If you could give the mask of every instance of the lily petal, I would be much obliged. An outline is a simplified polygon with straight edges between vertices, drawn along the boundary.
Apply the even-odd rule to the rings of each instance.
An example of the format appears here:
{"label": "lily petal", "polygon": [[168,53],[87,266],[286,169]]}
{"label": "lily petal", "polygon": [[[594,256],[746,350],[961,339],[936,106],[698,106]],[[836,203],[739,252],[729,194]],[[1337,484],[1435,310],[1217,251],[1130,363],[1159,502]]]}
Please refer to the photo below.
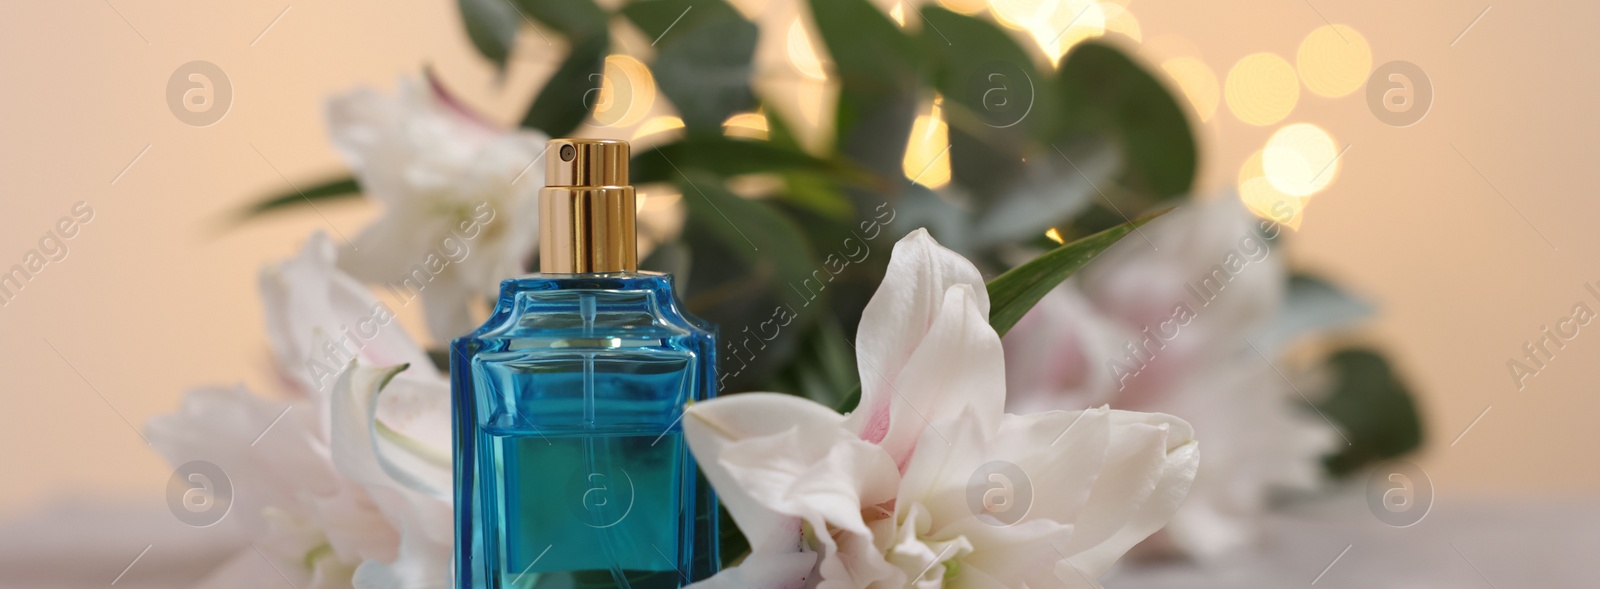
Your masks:
{"label": "lily petal", "polygon": [[259,279],[268,335],[279,366],[300,388],[326,396],[344,362],[357,357],[376,365],[413,364],[419,373],[433,371],[424,350],[411,339],[392,312],[361,283],[338,268],[338,251],[327,235],[319,231],[309,238],[298,256],[263,270]]}
{"label": "lily petal", "polygon": [[[988,323],[980,295],[968,284],[957,284],[948,289],[930,327],[894,382],[884,381],[890,390],[882,402],[886,404],[888,420],[879,443],[899,465],[904,465],[926,430],[935,432],[941,443],[950,444],[935,424],[946,422],[969,410],[984,430],[991,431],[997,426],[1004,404],[1004,354],[1000,338]],[[878,360],[862,356],[865,371],[874,371]],[[880,431],[874,420],[871,432]]]}
{"label": "lily petal", "polygon": [[[345,476],[367,485],[385,488],[400,488],[437,498],[450,498],[453,487],[453,472],[447,464],[440,464],[436,456],[417,450],[428,446],[422,442],[412,442],[396,431],[380,436],[378,418],[379,396],[407,366],[371,367],[352,362],[336,382],[332,402],[332,456],[335,464]],[[416,386],[408,383],[396,387]]]}
{"label": "lily petal", "polygon": [[792,552],[800,549],[801,519],[807,516],[866,532],[860,514],[862,500],[881,502],[891,500],[898,475],[883,451],[852,436],[842,425],[844,417],[819,404],[799,397],[772,393],[744,393],[695,404],[686,409],[683,427],[692,452],[742,532],[751,540],[753,553]]}
{"label": "lily petal", "polygon": [[954,285],[965,285],[971,288],[971,300],[983,320],[987,321],[990,304],[981,274],[971,262],[938,244],[924,229],[916,229],[896,243],[883,282],[865,308],[858,329],[856,352],[860,364],[862,388],[861,409],[851,415],[849,427],[870,441],[881,441],[890,427],[889,409],[896,382],[917,349],[923,342],[945,305],[945,293]]}
{"label": "lily petal", "polygon": [[1065,549],[1073,566],[1096,579],[1108,572],[1116,561],[1135,545],[1160,529],[1180,507],[1194,479],[1199,462],[1198,445],[1194,442],[1190,426],[1181,419],[1161,414],[1115,411],[1111,413],[1112,426],[1111,449],[1103,474],[1096,482],[1072,540]]}

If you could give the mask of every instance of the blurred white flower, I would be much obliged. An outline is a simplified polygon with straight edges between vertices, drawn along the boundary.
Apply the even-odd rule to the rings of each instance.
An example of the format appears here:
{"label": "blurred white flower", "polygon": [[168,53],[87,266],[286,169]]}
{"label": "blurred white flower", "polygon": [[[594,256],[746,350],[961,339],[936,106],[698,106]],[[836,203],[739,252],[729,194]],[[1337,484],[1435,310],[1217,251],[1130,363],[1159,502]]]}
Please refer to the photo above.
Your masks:
{"label": "blurred white flower", "polygon": [[262,270],[259,281],[268,337],[278,370],[296,391],[312,395],[323,407],[337,375],[352,359],[360,358],[374,365],[411,364],[418,367],[414,372],[434,371],[425,353],[399,324],[392,310],[375,298],[367,287],[338,268],[339,251],[325,233],[317,232],[310,237],[298,256]]}
{"label": "blurred white flower", "polygon": [[[1321,482],[1321,460],[1339,442],[1338,433],[1316,414],[1245,339],[1260,332],[1282,307],[1287,276],[1281,253],[1271,251],[1262,234],[1275,234],[1278,228],[1245,212],[1234,198],[1188,205],[1143,227],[1144,239],[1123,239],[1085,268],[1075,285],[1064,286],[1031,311],[1005,339],[1010,380],[1030,386],[1013,389],[1008,405],[1012,410],[1076,409],[1108,402],[1119,409],[1168,413],[1187,420],[1208,448],[1188,500],[1158,537],[1140,552],[1176,551],[1204,559],[1215,558],[1252,541],[1275,491],[1312,488]],[[1107,331],[1122,339],[1106,345]]]}
{"label": "blurred white flower", "polygon": [[833,588],[858,589],[966,587],[1093,587],[1123,553],[1161,527],[1184,497],[1199,459],[1186,422],[1169,416],[1098,409],[1005,415],[1005,366],[999,337],[988,324],[989,300],[977,268],[918,229],[896,245],[884,282],[864,311],[857,339],[863,386],[860,408],[849,416],[799,397],[766,393],[734,395],[690,406],[683,423],[692,451],[753,549],[743,563],[696,587],[751,589]]}
{"label": "blurred white flower", "polygon": [[[216,570],[201,587],[264,587],[278,584],[250,562],[262,558],[299,588],[415,589],[448,587],[452,537],[449,383],[381,303],[351,277],[337,269],[337,251],[324,235],[313,235],[299,256],[263,271],[261,285],[274,352],[282,373],[302,393],[289,402],[268,399],[241,389],[202,389],[189,393],[179,413],[153,418],[146,429],[153,445],[175,465],[201,459],[220,467],[232,482],[231,521],[241,526],[251,546]],[[325,375],[323,365],[333,365],[336,374]]]}
{"label": "blurred white flower", "polygon": [[348,272],[368,283],[381,283],[403,302],[421,297],[433,337],[448,340],[475,327],[480,321],[472,315],[475,303],[493,297],[501,280],[521,274],[537,243],[537,193],[543,182],[543,165],[539,163],[548,137],[532,130],[503,131],[465,110],[436,83],[404,78],[393,97],[363,88],[330,100],[326,111],[333,142],[351,166],[365,194],[384,205],[383,215],[358,236],[340,263]]}
{"label": "blurred white flower", "polygon": [[1123,353],[1123,344],[1132,339],[1134,332],[1099,311],[1073,286],[1068,284],[1051,291],[1010,330],[1004,338],[1007,370],[1007,409],[1015,413],[1023,414],[1063,408],[1059,397],[1071,398],[1079,409],[1109,403],[1117,389],[1116,377],[1105,366]]}
{"label": "blurred white flower", "polygon": [[[251,546],[241,550],[234,560],[266,559],[295,585],[312,589],[349,588],[349,572],[365,558],[393,558],[397,537],[392,527],[379,515],[362,487],[338,474],[332,461],[328,441],[310,404],[269,399],[240,388],[203,388],[188,392],[178,413],[151,418],[146,428],[151,444],[175,466],[199,459],[218,466],[231,482],[233,494],[225,519],[242,528]],[[220,578],[215,574],[201,583],[202,587],[268,586],[268,582],[251,583],[251,576],[261,576],[261,568],[223,566],[222,570],[237,570],[236,575]]]}

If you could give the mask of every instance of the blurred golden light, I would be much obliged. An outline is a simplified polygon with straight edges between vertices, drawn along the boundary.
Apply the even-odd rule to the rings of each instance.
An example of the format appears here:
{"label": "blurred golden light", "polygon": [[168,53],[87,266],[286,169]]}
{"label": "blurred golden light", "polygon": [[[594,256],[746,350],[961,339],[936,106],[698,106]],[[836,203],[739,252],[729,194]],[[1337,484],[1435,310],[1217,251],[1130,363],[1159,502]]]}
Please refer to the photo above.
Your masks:
{"label": "blurred golden light", "polygon": [[1254,125],[1268,125],[1280,121],[1291,113],[1297,104],[1300,84],[1295,69],[1283,58],[1271,53],[1264,52],[1246,56],[1235,64],[1227,75],[1224,92],[1225,99],[1231,111],[1242,121]]}
{"label": "blurred golden light", "polygon": [[1192,104],[1201,122],[1207,121],[1215,114],[1220,98],[1219,83],[1217,77],[1203,61],[1194,57],[1178,57],[1163,62],[1161,66]]}
{"label": "blurred golden light", "polygon": [[740,113],[729,117],[723,124],[725,135],[731,137],[739,137],[763,140],[768,138],[769,131],[767,117],[760,113]]}
{"label": "blurred golden light", "polygon": [[1331,182],[1338,170],[1339,149],[1332,137],[1321,128],[1309,123],[1299,123],[1282,127],[1272,135],[1263,151],[1262,166],[1265,176],[1275,189],[1292,196],[1306,197],[1322,190]]}
{"label": "blurred golden light", "polygon": [[1346,25],[1331,25],[1321,27],[1311,32],[1302,42],[1298,50],[1296,62],[1301,80],[1312,93],[1327,97],[1338,97],[1347,95],[1361,88],[1370,73],[1372,65],[1372,54],[1366,39],[1358,32]]}
{"label": "blurred golden light", "polygon": [[1064,244],[1064,239],[1057,228],[1051,228],[1046,231],[1045,236],[1049,239],[1059,244]]}
{"label": "blurred golden light", "polygon": [[1026,30],[1041,15],[1049,11],[1060,0],[989,0],[989,7],[992,13],[1001,24],[1018,29]]}
{"label": "blurred golden light", "polygon": [[795,90],[795,94],[800,113],[808,127],[817,127],[822,124],[824,104],[832,97],[832,93],[826,84],[810,82],[798,84]]}
{"label": "blurred golden light", "polygon": [[1103,35],[1107,29],[1107,15],[1100,2],[1092,0],[991,0],[990,8],[997,21],[1004,25],[1028,32],[1054,65],[1076,44],[1085,40]]}
{"label": "blurred golden light", "polygon": [[986,9],[988,3],[984,0],[938,0],[939,4],[944,7],[955,12],[968,15],[973,15]]}
{"label": "blurred golden light", "polygon": [[896,21],[899,26],[904,27],[906,23],[905,10],[904,2],[898,2],[890,9],[889,14],[892,19]]}
{"label": "blurred golden light", "polygon": [[1260,218],[1277,222],[1297,231],[1303,222],[1305,200],[1282,192],[1276,189],[1266,177],[1263,168],[1263,151],[1257,151],[1245,161],[1240,170],[1237,185],[1240,198],[1247,209]]}
{"label": "blurred golden light", "polygon": [[1106,31],[1106,16],[1098,2],[1084,2],[1073,0],[1063,0],[1057,4],[1058,9],[1048,14],[1028,30],[1053,64],[1059,64],[1060,60],[1076,45],[1086,40],[1102,36]]}
{"label": "blurred golden light", "polygon": [[674,130],[684,128],[684,123],[679,117],[671,116],[659,116],[646,121],[637,128],[632,137],[633,141]]}
{"label": "blurred golden light", "polygon": [[797,17],[790,25],[787,35],[787,52],[791,66],[804,75],[817,80],[825,80],[827,76],[826,69],[817,53],[801,20]]}
{"label": "blurred golden light", "polygon": [[670,183],[646,184],[647,190],[636,190],[636,213],[654,214],[659,215],[663,211],[675,206],[683,195]]}
{"label": "blurred golden light", "polygon": [[1097,4],[1104,15],[1105,31],[1119,33],[1137,42],[1142,42],[1142,29],[1138,21],[1125,5],[1114,2],[1102,1]]}
{"label": "blurred golden light", "polygon": [[602,126],[630,126],[642,120],[653,108],[656,95],[655,83],[648,67],[635,58],[627,55],[617,54],[605,58],[600,91],[594,114],[595,121]]}
{"label": "blurred golden light", "polygon": [[731,5],[739,11],[742,16],[748,20],[757,20],[761,15],[767,4],[767,0],[728,0]]}
{"label": "blurred golden light", "polygon": [[932,189],[936,189],[949,183],[951,176],[949,152],[948,125],[942,118],[940,105],[941,99],[935,98],[928,115],[919,115],[914,122],[903,161],[903,172],[911,181]]}

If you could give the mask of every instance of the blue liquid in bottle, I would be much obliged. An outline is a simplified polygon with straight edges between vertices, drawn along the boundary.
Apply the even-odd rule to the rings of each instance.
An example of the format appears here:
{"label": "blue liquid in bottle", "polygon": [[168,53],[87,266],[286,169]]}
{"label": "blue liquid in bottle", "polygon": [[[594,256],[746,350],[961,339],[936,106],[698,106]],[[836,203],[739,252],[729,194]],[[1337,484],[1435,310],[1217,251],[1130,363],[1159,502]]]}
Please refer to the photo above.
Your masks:
{"label": "blue liquid in bottle", "polygon": [[717,568],[717,507],[711,489],[699,476],[681,432],[684,406],[713,395],[715,336],[711,329],[679,309],[670,276],[630,271],[599,273],[543,274],[504,281],[495,311],[482,328],[453,342],[451,359],[455,415],[456,587],[463,589],[675,589],[710,576]]}

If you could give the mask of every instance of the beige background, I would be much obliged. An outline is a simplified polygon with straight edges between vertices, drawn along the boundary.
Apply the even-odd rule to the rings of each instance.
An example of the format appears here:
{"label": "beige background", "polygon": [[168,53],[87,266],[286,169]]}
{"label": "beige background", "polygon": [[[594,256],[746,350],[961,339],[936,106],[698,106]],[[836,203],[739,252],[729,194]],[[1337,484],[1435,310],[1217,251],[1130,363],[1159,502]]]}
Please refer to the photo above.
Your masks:
{"label": "beige background", "polygon": [[[0,515],[14,515],[62,496],[108,496],[159,504],[169,470],[130,426],[175,408],[185,388],[241,382],[270,391],[254,276],[263,263],[289,255],[314,228],[354,235],[374,211],[362,204],[325,207],[326,220],[306,211],[226,232],[215,231],[220,215],[286,185],[273,166],[297,182],[337,172],[341,167],[326,139],[320,112],[325,96],[363,83],[389,88],[397,77],[431,63],[474,105],[512,121],[553,56],[534,43],[523,46],[504,86],[470,51],[449,1],[244,2],[75,0],[0,4],[0,267],[10,268],[76,201],[87,201],[97,214],[70,243],[71,256],[48,267],[0,313],[3,396],[0,411]],[[1365,33],[1377,64],[1401,58],[1418,64],[1430,75],[1437,94],[1430,115],[1414,127],[1394,129],[1373,118],[1361,94],[1329,100],[1305,93],[1288,122],[1316,122],[1350,147],[1336,182],[1313,201],[1294,247],[1297,260],[1382,303],[1383,317],[1362,337],[1385,344],[1420,392],[1429,423],[1428,450],[1420,460],[1443,498],[1594,496],[1600,489],[1592,415],[1600,414],[1597,324],[1587,327],[1523,392],[1516,391],[1504,363],[1580,300],[1600,309],[1581,284],[1600,279],[1597,215],[1595,162],[1600,126],[1595,33],[1600,7],[1579,1],[1498,4],[1452,46],[1486,4],[1471,2],[1331,2],[1138,0],[1131,5],[1146,38],[1185,37],[1218,75],[1247,53],[1266,50],[1292,57],[1301,38],[1328,19]],[[226,118],[208,128],[187,127],[169,112],[164,95],[169,74],[196,58],[217,63],[233,82],[234,98]],[[1239,123],[1223,107],[1205,128],[1205,186],[1224,186],[1272,131]]]}

